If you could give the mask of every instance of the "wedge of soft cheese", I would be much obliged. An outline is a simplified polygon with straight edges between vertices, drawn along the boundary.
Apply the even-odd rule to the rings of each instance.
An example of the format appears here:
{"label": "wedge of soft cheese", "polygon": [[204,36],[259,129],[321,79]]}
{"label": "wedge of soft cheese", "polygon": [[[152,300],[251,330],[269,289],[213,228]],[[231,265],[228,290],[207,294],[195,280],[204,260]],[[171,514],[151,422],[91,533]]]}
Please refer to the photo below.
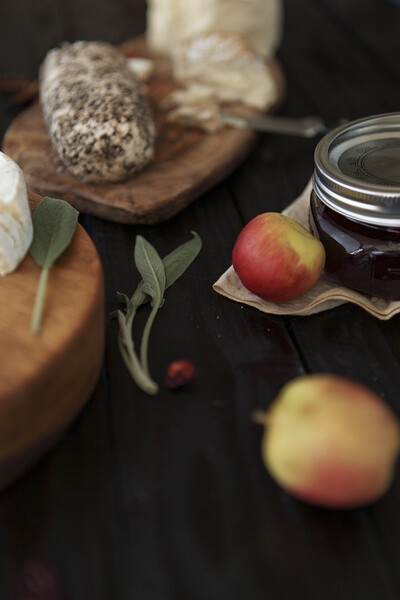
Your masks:
{"label": "wedge of soft cheese", "polygon": [[282,33],[282,0],[148,0],[147,27],[146,35],[149,46],[154,50],[171,53],[176,45],[184,40],[200,35],[217,32],[238,34],[246,39],[255,53],[263,57],[272,57],[281,41]]}
{"label": "wedge of soft cheese", "polygon": [[233,106],[259,111],[268,110],[277,100],[277,87],[269,69],[263,60],[252,51],[246,40],[236,34],[210,33],[193,38],[177,45],[172,55],[174,80],[182,86],[171,93],[167,99],[173,109],[168,116],[168,120],[187,127],[196,127],[209,132],[217,131],[226,125],[219,118],[220,107],[228,105],[232,111]]}
{"label": "wedge of soft cheese", "polygon": [[33,230],[24,177],[20,167],[10,158],[0,151],[0,275],[5,275],[15,270],[28,251],[33,235]]}
{"label": "wedge of soft cheese", "polygon": [[252,51],[247,41],[237,34],[211,33],[198,36],[177,45],[173,53],[173,72],[175,80],[186,87],[188,97],[193,97],[193,101],[198,101],[200,92],[205,100],[208,94],[210,99],[223,103],[239,102],[259,110],[266,110],[276,101],[277,91],[275,83],[263,60]]}

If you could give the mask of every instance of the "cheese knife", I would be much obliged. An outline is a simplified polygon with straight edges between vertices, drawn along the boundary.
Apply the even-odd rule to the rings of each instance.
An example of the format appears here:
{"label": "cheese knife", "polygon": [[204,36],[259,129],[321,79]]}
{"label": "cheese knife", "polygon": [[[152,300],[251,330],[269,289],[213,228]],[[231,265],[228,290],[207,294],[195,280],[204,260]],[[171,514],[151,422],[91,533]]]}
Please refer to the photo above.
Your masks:
{"label": "cheese knife", "polygon": [[219,116],[223,122],[234,127],[248,127],[258,131],[311,138],[326,133],[335,127],[346,122],[344,119],[330,125],[324,122],[320,117],[314,116],[309,116],[301,118],[296,118],[277,116],[264,115],[256,116],[243,116],[222,111]]}

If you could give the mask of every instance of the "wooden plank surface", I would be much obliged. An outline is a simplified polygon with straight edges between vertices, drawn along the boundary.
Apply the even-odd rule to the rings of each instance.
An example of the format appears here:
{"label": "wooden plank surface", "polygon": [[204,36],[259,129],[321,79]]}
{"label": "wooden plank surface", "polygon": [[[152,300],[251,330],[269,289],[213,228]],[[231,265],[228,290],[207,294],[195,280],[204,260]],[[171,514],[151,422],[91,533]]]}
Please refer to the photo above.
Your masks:
{"label": "wooden plank surface", "polygon": [[[231,302],[212,291],[211,284],[229,265],[232,245],[243,224],[260,211],[280,210],[300,193],[311,174],[315,141],[264,135],[248,159],[226,180],[168,222],[157,226],[122,225],[83,215],[81,219],[98,249],[104,269],[106,298],[106,358],[103,374],[85,411],[61,442],[36,467],[0,496],[0,588],[5,599],[15,598],[15,583],[27,561],[40,560],[53,569],[67,599],[124,599],[270,600],[396,600],[399,596],[400,492],[399,471],[388,495],[374,506],[357,511],[328,511],[301,504],[282,492],[266,474],[259,455],[261,429],[250,420],[253,407],[267,407],[283,383],[304,372],[324,370],[350,375],[375,389],[399,414],[400,318],[381,324],[359,309],[348,305],[308,318],[274,318]],[[342,116],[352,118],[397,108],[400,9],[388,0],[285,0],[285,37],[279,55],[289,86],[282,113],[293,116],[318,113],[331,121]],[[150,368],[160,382],[166,365],[175,358],[189,358],[197,366],[198,376],[187,388],[150,398],[135,388],[118,357],[115,322],[107,317],[117,306],[116,291],[131,292],[139,280],[132,261],[135,236],[141,232],[163,255],[188,238],[192,228],[203,237],[203,251],[182,278],[168,291],[150,340]],[[42,61],[43,51],[65,39],[100,37],[117,43],[144,31],[145,1],[79,0],[68,3],[27,0],[0,7],[0,29],[4,34],[0,68],[30,73]],[[2,134],[14,115],[2,98],[0,108]],[[36,43],[20,33],[28,24],[42,35]],[[138,314],[138,333],[146,317],[145,309]]]}

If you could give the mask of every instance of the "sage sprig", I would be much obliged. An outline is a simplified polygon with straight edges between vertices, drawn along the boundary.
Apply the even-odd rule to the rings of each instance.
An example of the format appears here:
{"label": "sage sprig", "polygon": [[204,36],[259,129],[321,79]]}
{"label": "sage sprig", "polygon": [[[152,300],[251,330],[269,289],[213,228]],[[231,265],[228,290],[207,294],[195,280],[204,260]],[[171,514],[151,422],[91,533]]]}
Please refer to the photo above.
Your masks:
{"label": "sage sprig", "polygon": [[[119,301],[125,305],[125,313],[120,310],[116,312],[119,324],[118,343],[121,356],[130,374],[138,386],[148,394],[155,394],[158,390],[158,385],[151,377],[148,364],[148,352],[150,333],[157,314],[164,302],[164,293],[187,269],[201,250],[202,244],[201,240],[197,233],[192,232],[193,238],[187,242],[179,246],[168,255],[161,259],[154,247],[140,235],[136,237],[134,252],[135,263],[142,278],[131,298],[121,293],[117,294]],[[134,318],[139,307],[150,302],[150,313],[143,330],[140,348],[140,359],[136,352],[132,336],[132,327]]]}
{"label": "sage sprig", "polygon": [[151,312],[144,329],[142,339],[140,354],[140,361],[145,372],[149,375],[148,362],[148,344],[150,332],[156,315],[163,302],[166,283],[166,275],[164,265],[155,248],[141,236],[137,236],[135,246],[134,253],[135,263],[139,271],[142,276],[143,286],[142,292],[147,294],[151,300]]}
{"label": "sage sprig", "polygon": [[64,252],[70,244],[76,229],[78,215],[78,211],[65,201],[48,197],[44,197],[32,217],[33,227],[33,240],[29,250],[36,263],[42,268],[35,300],[31,323],[31,331],[35,334],[39,333],[41,326],[49,272],[56,261]]}

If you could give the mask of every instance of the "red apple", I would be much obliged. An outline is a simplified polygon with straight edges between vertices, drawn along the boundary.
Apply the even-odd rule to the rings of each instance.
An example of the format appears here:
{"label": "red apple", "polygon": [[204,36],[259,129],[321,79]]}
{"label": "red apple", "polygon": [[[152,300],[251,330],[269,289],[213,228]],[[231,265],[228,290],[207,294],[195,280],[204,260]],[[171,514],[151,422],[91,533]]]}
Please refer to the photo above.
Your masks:
{"label": "red apple", "polygon": [[240,280],[249,291],[268,301],[275,302],[285,302],[301,296],[311,288],[320,276],[325,264],[325,252],[322,243],[301,225],[289,217],[278,213],[262,213],[250,221],[241,231],[234,245],[232,255],[233,266]]}
{"label": "red apple", "polygon": [[383,496],[391,484],[400,443],[400,431],[399,422],[386,403],[372,391],[351,380],[328,374],[316,374],[299,377],[285,385],[265,415],[266,426],[262,442],[262,456],[266,467],[276,482],[293,495],[310,503],[327,507],[346,508],[357,507],[371,503]]}

